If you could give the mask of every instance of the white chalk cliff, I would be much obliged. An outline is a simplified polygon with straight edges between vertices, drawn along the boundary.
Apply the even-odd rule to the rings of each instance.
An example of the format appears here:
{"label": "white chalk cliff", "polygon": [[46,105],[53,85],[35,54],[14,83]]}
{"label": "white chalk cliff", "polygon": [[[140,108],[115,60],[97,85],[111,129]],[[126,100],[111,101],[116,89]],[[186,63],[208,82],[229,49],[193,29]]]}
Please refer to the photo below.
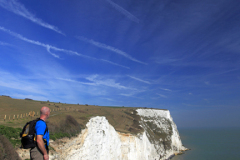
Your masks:
{"label": "white chalk cliff", "polygon": [[108,122],[107,118],[98,116],[90,119],[85,128],[78,137],[72,139],[62,144],[58,144],[57,147],[53,145],[57,152],[57,154],[50,156],[57,159],[78,160],[162,160],[167,159],[173,155],[181,152],[186,149],[182,144],[177,128],[170,115],[170,111],[166,110],[141,109],[137,109],[137,114],[141,117],[140,124],[144,131],[144,132],[137,135],[127,134],[117,132]]}

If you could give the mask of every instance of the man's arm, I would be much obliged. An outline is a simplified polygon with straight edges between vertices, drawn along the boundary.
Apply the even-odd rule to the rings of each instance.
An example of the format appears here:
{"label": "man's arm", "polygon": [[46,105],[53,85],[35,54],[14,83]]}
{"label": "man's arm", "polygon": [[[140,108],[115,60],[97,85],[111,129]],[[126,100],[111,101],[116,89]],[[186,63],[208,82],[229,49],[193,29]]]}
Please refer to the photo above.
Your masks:
{"label": "man's arm", "polygon": [[49,158],[48,154],[47,153],[47,149],[46,151],[45,145],[43,139],[43,135],[37,135],[37,140],[36,140],[38,147],[42,152],[44,155],[44,160],[48,160]]}

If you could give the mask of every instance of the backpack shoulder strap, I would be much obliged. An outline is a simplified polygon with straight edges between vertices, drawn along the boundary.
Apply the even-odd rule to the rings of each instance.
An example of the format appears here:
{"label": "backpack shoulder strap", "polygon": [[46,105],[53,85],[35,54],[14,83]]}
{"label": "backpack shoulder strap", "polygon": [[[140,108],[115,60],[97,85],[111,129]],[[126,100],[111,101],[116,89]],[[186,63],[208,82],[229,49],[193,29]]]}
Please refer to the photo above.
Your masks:
{"label": "backpack shoulder strap", "polygon": [[45,128],[44,135],[45,135],[48,130],[48,128],[47,123],[43,120],[39,118],[39,120],[43,121],[46,125],[46,130]]}
{"label": "backpack shoulder strap", "polygon": [[36,132],[35,127],[37,123],[40,119],[41,118],[38,118],[32,121],[33,123],[32,122],[33,128],[34,135]]}

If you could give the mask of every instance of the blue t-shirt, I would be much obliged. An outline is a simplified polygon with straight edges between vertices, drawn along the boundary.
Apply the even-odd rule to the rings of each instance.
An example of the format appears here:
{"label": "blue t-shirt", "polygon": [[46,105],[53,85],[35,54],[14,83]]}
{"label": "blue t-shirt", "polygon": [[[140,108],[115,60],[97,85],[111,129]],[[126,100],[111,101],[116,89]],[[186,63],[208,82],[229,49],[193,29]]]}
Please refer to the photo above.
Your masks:
{"label": "blue t-shirt", "polygon": [[43,135],[43,139],[46,139],[47,143],[48,147],[49,146],[49,142],[50,136],[49,135],[49,131],[48,131],[44,134],[46,127],[47,127],[45,122],[41,120],[37,121],[37,122],[35,127],[36,135]]}

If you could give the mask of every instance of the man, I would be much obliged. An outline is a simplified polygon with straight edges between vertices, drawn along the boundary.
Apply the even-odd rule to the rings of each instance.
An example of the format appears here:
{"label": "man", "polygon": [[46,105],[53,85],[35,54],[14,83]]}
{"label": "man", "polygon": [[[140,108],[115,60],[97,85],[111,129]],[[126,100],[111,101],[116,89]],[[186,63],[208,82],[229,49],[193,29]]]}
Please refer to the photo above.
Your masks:
{"label": "man", "polygon": [[40,119],[41,120],[37,121],[35,128],[36,134],[35,132],[36,138],[36,147],[35,147],[30,150],[30,154],[31,160],[49,160],[48,149],[49,141],[50,135],[49,137],[49,132],[47,128],[46,121],[50,115],[50,109],[47,107],[45,106],[41,108],[40,113]]}

